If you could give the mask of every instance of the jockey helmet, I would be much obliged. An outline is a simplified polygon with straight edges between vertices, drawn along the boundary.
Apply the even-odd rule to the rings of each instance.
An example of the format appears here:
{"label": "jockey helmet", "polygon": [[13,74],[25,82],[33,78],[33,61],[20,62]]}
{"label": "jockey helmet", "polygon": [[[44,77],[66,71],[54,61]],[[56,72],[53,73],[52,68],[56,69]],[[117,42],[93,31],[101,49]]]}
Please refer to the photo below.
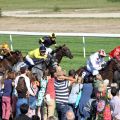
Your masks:
{"label": "jockey helmet", "polygon": [[8,49],[9,51],[9,47],[7,43],[3,43],[2,45],[2,49]]}
{"label": "jockey helmet", "polygon": [[46,47],[43,45],[41,45],[39,49],[40,51],[45,52],[46,51]]}
{"label": "jockey helmet", "polygon": [[106,52],[102,49],[98,51],[100,56],[106,57],[104,56],[106,56]]}
{"label": "jockey helmet", "polygon": [[54,34],[53,32],[50,36],[50,37],[55,38],[56,38],[55,32]]}

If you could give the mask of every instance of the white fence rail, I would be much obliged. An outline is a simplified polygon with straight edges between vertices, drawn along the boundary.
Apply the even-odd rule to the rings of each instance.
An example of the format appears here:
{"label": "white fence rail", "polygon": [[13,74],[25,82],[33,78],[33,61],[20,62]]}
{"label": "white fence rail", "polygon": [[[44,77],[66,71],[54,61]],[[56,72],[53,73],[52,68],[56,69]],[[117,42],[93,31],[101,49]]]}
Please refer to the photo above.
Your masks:
{"label": "white fence rail", "polygon": [[[120,34],[108,34],[94,33],[55,33],[57,37],[58,36],[64,36],[68,37],[69,36],[74,37],[72,36],[77,37],[82,37],[83,39],[83,47],[84,59],[86,56],[85,41],[85,37],[103,37],[116,38],[120,38]],[[13,51],[12,39],[12,35],[31,35],[35,36],[40,35],[49,35],[52,33],[46,32],[25,32],[11,31],[0,31],[0,35],[10,35],[10,42],[11,48]]]}

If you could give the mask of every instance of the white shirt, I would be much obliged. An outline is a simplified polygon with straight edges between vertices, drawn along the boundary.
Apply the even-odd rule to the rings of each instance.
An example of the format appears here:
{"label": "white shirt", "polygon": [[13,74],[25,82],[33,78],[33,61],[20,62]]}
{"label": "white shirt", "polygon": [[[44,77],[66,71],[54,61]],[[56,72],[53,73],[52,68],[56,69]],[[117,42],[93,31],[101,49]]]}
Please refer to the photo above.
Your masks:
{"label": "white shirt", "polygon": [[89,71],[94,70],[101,70],[102,69],[101,64],[106,61],[103,60],[105,59],[100,57],[98,52],[97,52],[93,54],[92,54],[87,61],[87,68]]}
{"label": "white shirt", "polygon": [[28,90],[29,94],[34,96],[34,94],[30,86],[30,81],[29,77],[26,76],[26,74],[22,74],[18,76],[15,78],[15,95],[17,95],[16,87],[17,87],[19,77],[24,77],[25,79],[26,86]]}

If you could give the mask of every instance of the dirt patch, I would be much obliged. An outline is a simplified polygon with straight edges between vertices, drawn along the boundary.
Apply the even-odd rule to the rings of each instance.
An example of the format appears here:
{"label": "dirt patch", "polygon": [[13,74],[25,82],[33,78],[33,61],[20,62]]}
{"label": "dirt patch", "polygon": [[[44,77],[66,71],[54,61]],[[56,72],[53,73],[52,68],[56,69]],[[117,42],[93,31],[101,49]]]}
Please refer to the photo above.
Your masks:
{"label": "dirt patch", "polygon": [[1,17],[0,20],[0,31],[4,31],[2,30],[9,31],[25,31],[42,32],[74,32],[95,33],[120,33],[120,20],[118,19],[91,19],[93,18],[88,19],[72,18],[25,18],[7,17]]}

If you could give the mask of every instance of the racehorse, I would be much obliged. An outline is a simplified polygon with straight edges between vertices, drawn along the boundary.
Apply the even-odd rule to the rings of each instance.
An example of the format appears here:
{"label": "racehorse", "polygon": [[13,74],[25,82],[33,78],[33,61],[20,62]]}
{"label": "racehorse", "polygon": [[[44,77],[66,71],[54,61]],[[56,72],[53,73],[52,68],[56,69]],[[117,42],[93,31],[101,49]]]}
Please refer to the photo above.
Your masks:
{"label": "racehorse", "polygon": [[73,58],[73,56],[70,50],[66,45],[61,45],[63,46],[59,46],[54,50],[53,51],[50,56],[50,58],[49,56],[47,60],[45,60],[41,61],[41,60],[36,63],[35,64],[32,68],[32,73],[36,75],[39,81],[41,78],[42,76],[43,78],[43,73],[46,72],[44,71],[48,69],[49,70],[55,69],[52,67],[52,64],[57,61],[58,65],[59,64],[64,56],[65,56],[71,59]]}
{"label": "racehorse", "polygon": [[36,63],[35,64],[32,68],[32,70],[31,70],[34,76],[35,77],[40,81],[43,76],[43,74],[45,71],[45,69],[46,71],[49,65],[48,61],[49,63],[50,61],[45,60],[47,61],[44,60],[40,61],[42,60],[39,61]]}
{"label": "racehorse", "polygon": [[[119,70],[120,64],[119,62],[114,59],[110,59],[112,60],[109,60],[104,68],[99,71],[100,75],[102,76],[103,80],[108,79],[109,80],[109,84],[111,84],[113,82],[114,78],[114,74],[116,70]],[[79,68],[76,72],[79,76],[82,76],[83,71],[87,70],[86,69],[86,67],[81,67],[83,68]],[[92,76],[92,73],[89,77],[89,80],[93,82],[94,78],[94,76]]]}
{"label": "racehorse", "polygon": [[11,51],[10,54],[5,55],[3,60],[0,60],[0,73],[4,74],[7,70],[12,70],[13,66],[16,64],[18,64],[16,63],[23,60],[23,58],[22,53],[20,51],[16,50],[17,51]]}
{"label": "racehorse", "polygon": [[73,56],[69,48],[64,44],[64,45],[56,47],[56,49],[52,51],[51,55],[55,58],[53,59],[56,59],[58,63],[59,64],[64,56],[65,56],[71,59],[73,58]]}

